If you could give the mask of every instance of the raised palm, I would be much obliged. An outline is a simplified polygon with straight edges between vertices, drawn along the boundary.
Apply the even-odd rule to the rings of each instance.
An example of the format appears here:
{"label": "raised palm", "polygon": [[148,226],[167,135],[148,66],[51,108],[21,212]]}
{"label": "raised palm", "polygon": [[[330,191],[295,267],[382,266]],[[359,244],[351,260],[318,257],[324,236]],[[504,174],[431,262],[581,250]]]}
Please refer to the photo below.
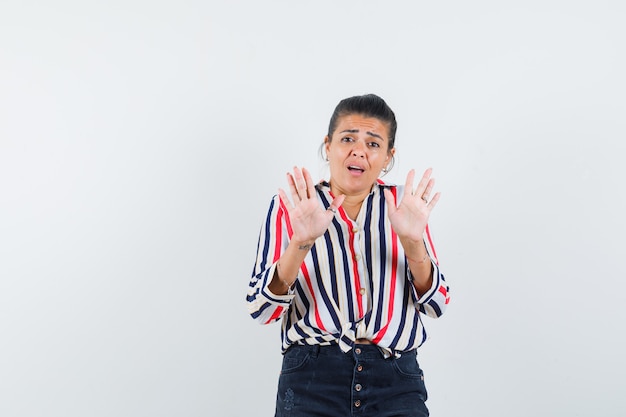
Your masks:
{"label": "raised palm", "polygon": [[390,221],[393,228],[399,237],[415,241],[421,241],[431,212],[434,208],[441,194],[438,191],[429,202],[428,199],[434,186],[435,179],[431,178],[432,169],[428,168],[425,172],[415,190],[413,190],[413,182],[415,174],[414,170],[410,171],[407,176],[404,194],[398,206],[396,206],[391,190],[385,189],[385,195]]}
{"label": "raised palm", "polygon": [[290,201],[286,193],[283,189],[279,189],[279,196],[287,209],[290,220],[293,233],[291,239],[297,242],[304,242],[312,244],[317,238],[325,233],[333,219],[334,212],[342,203],[344,199],[343,195],[334,198],[330,207],[334,210],[325,210],[316,197],[316,193],[313,181],[309,172],[304,168],[294,167],[293,174],[287,172],[287,180],[289,184],[291,196],[293,201]]}

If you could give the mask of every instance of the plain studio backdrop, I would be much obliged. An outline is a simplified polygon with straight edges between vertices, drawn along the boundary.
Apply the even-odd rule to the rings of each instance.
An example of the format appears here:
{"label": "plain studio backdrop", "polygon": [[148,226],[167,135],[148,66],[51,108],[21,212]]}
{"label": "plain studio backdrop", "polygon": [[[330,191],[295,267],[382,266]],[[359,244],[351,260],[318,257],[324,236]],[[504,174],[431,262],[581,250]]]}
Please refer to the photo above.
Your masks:
{"label": "plain studio backdrop", "polygon": [[452,303],[442,319],[424,319],[430,338],[417,355],[426,377],[432,416],[626,416],[624,341],[626,201],[623,183],[626,176],[626,7],[622,1],[318,1],[18,1],[2,0],[0,7],[0,413],[3,417],[166,416],[272,416],[280,363],[279,325],[261,326],[248,317],[245,299],[260,227],[273,194],[286,185],[285,173],[295,165],[308,167],[318,180],[329,175],[318,153],[333,108],[342,97],[373,92],[385,98],[398,117],[397,165],[384,180],[401,184],[409,170],[433,167],[441,199],[430,222],[442,269],[452,287]]}

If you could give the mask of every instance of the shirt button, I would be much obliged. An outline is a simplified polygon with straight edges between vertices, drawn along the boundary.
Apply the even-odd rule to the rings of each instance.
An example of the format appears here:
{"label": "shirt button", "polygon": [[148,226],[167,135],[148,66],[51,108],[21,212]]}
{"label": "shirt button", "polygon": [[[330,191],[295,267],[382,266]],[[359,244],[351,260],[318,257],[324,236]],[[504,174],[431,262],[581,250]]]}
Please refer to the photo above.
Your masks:
{"label": "shirt button", "polygon": [[354,406],[358,408],[359,407],[361,406],[361,402],[360,400],[356,400],[354,403]]}
{"label": "shirt button", "polygon": [[352,231],[353,233],[357,233],[358,232],[358,228],[357,227],[353,227]]}
{"label": "shirt button", "polygon": [[363,366],[359,364],[357,367],[357,371],[360,372],[363,370]]}
{"label": "shirt button", "polygon": [[361,295],[365,295],[366,291],[365,288],[361,288],[359,291]]}
{"label": "shirt button", "polygon": [[361,259],[361,255],[360,254],[356,254],[355,256],[356,260],[360,260]]}
{"label": "shirt button", "polygon": [[361,350],[360,348],[356,348],[355,351],[355,353],[358,354],[356,355],[361,354]]}
{"label": "shirt button", "polygon": [[356,384],[355,386],[355,390],[358,392],[359,391],[361,391],[362,387],[362,385],[360,384]]}

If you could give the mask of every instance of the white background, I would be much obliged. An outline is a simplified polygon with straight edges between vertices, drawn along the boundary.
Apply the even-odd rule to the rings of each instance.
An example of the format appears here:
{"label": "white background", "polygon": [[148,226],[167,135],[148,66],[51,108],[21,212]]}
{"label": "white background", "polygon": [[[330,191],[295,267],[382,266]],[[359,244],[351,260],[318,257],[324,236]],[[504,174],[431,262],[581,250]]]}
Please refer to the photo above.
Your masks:
{"label": "white background", "polygon": [[432,416],[626,416],[624,393],[625,251],[626,63],[626,7],[622,1],[315,1],[20,1],[2,0],[0,7],[0,416],[272,416],[280,359],[279,325],[261,327],[247,315],[245,296],[260,226],[272,195],[285,184],[284,173],[294,165],[307,165],[318,179],[328,175],[317,153],[334,106],[344,97],[372,92],[384,97],[398,117],[397,163],[386,181],[401,183],[410,168],[433,168],[442,197],[430,221],[442,269],[454,291],[448,312],[439,320],[425,319],[431,338],[420,351]]}

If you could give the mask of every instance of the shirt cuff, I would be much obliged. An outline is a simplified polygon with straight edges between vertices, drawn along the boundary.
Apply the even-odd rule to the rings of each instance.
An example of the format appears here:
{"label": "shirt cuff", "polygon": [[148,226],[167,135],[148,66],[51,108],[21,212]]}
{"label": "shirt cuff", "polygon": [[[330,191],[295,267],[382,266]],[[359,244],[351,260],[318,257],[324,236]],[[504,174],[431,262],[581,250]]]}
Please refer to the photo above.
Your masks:
{"label": "shirt cuff", "polygon": [[261,290],[261,294],[265,299],[272,304],[279,305],[289,305],[295,296],[295,294],[289,294],[279,295],[275,294],[269,289],[269,285],[275,273],[277,267],[277,263],[274,263],[270,269],[266,273],[263,279],[263,284]]}
{"label": "shirt cuff", "polygon": [[439,269],[437,264],[431,259],[431,263],[432,283],[430,288],[420,297],[413,283],[413,276],[407,263],[407,268],[408,272],[407,274],[410,285],[413,292],[413,296],[416,304],[424,304],[428,302],[434,295],[441,284],[440,279]]}

